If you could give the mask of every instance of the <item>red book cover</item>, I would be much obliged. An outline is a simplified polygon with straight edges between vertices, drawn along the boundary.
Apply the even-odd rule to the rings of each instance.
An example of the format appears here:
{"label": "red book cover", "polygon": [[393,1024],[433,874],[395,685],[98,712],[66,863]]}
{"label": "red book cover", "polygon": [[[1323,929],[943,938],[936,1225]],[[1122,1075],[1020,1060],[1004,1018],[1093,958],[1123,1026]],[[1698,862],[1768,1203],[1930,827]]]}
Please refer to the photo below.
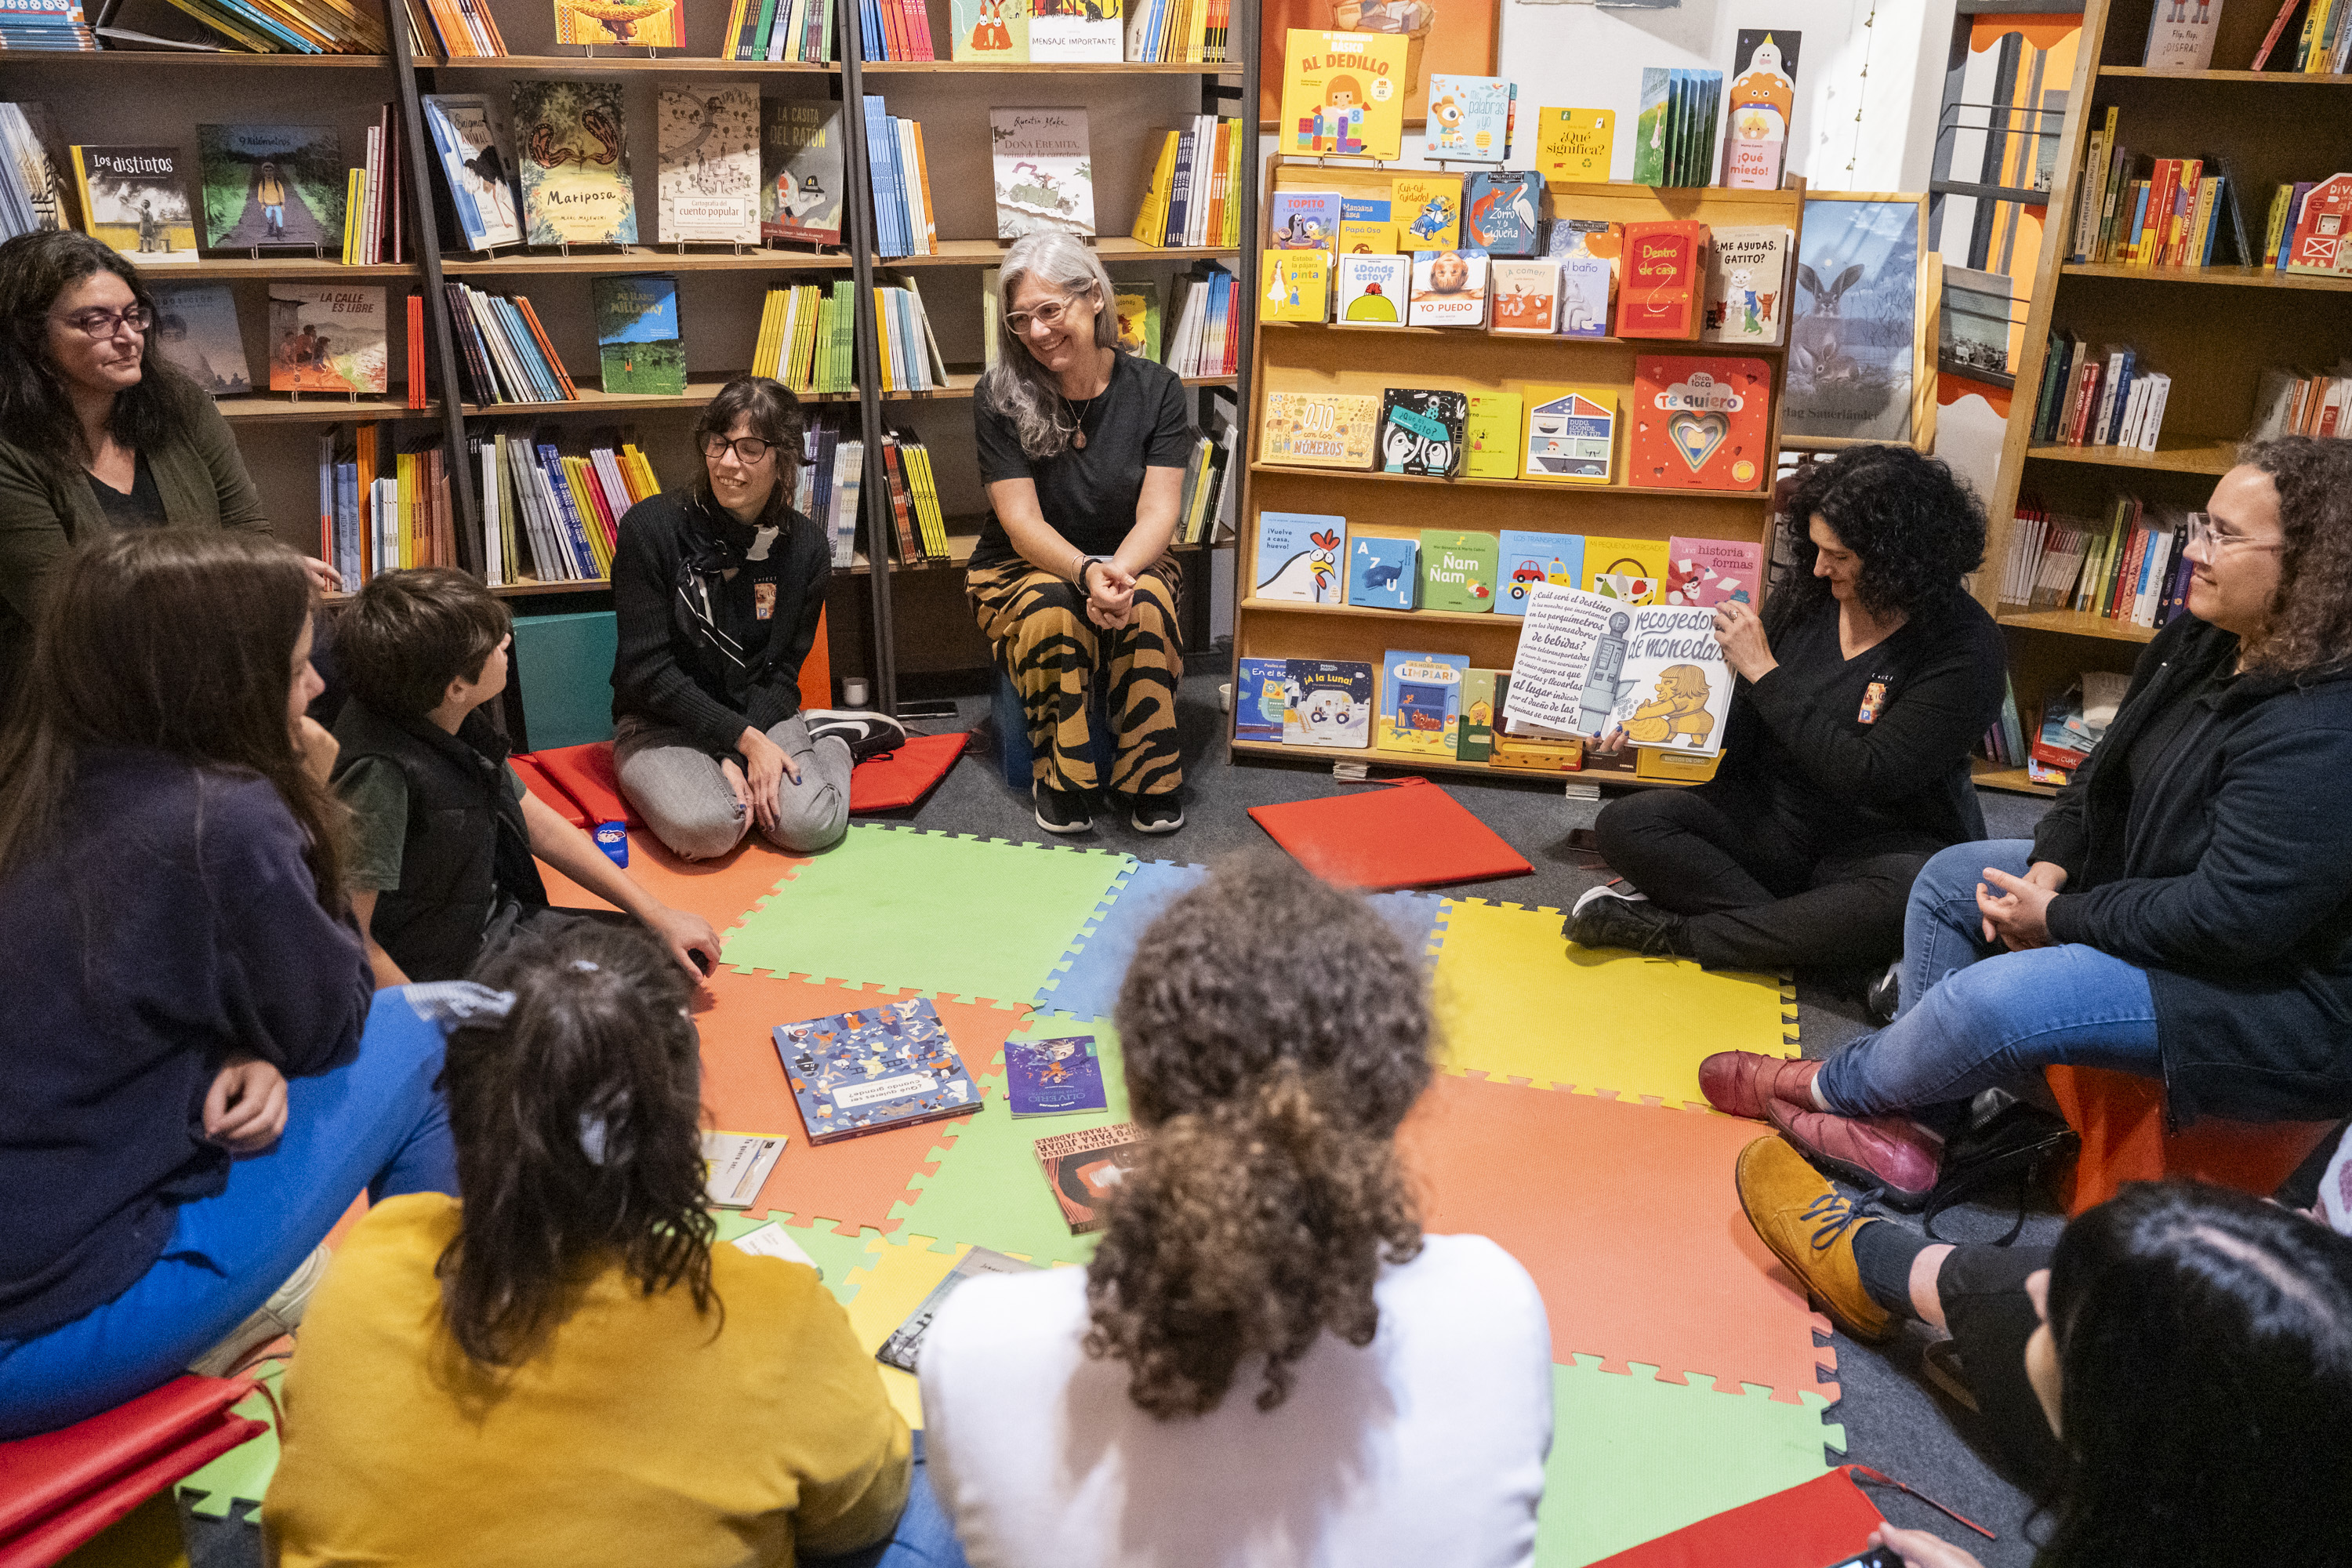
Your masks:
{"label": "red book cover", "polygon": [[1690,341],[1698,337],[1703,315],[1701,297],[1709,226],[1691,220],[1626,224],[1623,241],[1616,328],[1617,337]]}
{"label": "red book cover", "polygon": [[2137,598],[2138,581],[2142,572],[2149,535],[2147,531],[2135,524],[2128,545],[2115,574],[2105,617],[2118,621],[2129,621]]}
{"label": "red book cover", "polygon": [[426,401],[426,381],[424,370],[424,342],[425,333],[421,294],[412,293],[406,299],[406,327],[407,369],[406,393],[407,407],[412,410],[423,410]]}
{"label": "red book cover", "polygon": [[1642,355],[1636,356],[1629,484],[1638,487],[1685,488],[1733,491],[1759,489],[1768,480],[1770,371],[1766,362],[1751,358]]}
{"label": "red book cover", "polygon": [[1144,1136],[1133,1123],[1122,1123],[1036,1140],[1034,1143],[1047,1184],[1073,1235],[1099,1231],[1107,1223],[1106,1209],[1122,1177],[1141,1157]]}
{"label": "red book cover", "polygon": [[2066,438],[2066,445],[2083,447],[2091,416],[2096,406],[2099,388],[2105,369],[2105,362],[2095,357],[2085,363],[2077,389],[2074,410],[2070,417]]}

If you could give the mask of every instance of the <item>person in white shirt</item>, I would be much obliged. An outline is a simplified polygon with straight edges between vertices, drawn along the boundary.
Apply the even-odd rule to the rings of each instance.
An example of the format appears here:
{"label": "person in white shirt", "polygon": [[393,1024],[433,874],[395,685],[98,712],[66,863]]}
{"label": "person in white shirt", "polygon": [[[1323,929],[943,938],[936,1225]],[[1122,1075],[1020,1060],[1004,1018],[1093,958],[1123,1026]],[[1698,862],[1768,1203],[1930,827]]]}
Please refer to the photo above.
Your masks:
{"label": "person in white shirt", "polygon": [[973,1568],[1377,1568],[1383,1564],[1505,1568],[1531,1563],[1551,1431],[1551,1352],[1543,1303],[1524,1268],[1484,1237],[1423,1237],[1392,1140],[1430,1079],[1431,1020],[1422,964],[1359,896],[1324,885],[1285,858],[1230,863],[1171,905],[1140,942],[1116,1010],[1134,1121],[1148,1135],[1140,1159],[1119,1182],[1091,1266],[972,1279],[947,1301],[929,1329],[919,1367],[931,1477]]}

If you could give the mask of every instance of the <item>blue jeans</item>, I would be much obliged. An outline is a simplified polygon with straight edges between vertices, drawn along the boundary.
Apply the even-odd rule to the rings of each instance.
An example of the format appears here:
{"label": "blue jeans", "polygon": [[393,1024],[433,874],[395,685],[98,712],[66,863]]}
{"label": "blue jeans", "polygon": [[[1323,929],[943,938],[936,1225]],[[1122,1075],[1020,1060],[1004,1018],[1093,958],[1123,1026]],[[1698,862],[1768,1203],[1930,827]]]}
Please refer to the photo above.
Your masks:
{"label": "blue jeans", "polygon": [[822,1559],[802,1554],[798,1560],[804,1568],[965,1568],[965,1558],[951,1524],[937,1500],[928,1479],[923,1431],[912,1433],[914,1467],[908,1499],[893,1532],[887,1540],[854,1552]]}
{"label": "blue jeans", "polygon": [[0,1342],[0,1440],[47,1431],[84,1419],[168,1382],[258,1310],[321,1241],[363,1186],[373,1199],[415,1192],[457,1193],[456,1163],[446,1109],[434,1086],[443,1062],[443,1030],[414,1011],[398,989],[377,993],[355,1060],[331,1072],[289,1081],[286,1131],[273,1150],[235,1162],[222,1194],[179,1206],[172,1236],[148,1273],[117,1297],[65,1325],[28,1340]]}
{"label": "blue jeans", "polygon": [[2031,841],[2001,840],[1958,845],[1938,852],[1919,873],[1907,901],[1897,1016],[1887,1027],[1856,1041],[1825,1065],[1815,1085],[1829,1108],[1847,1115],[1883,1115],[1967,1100],[1981,1090],[2052,1064],[2086,1066],[2150,1077],[2161,1076],[2154,1005],[2146,972],[2094,948],[2074,943],[2014,952],[1983,942],[1974,889],[1987,866],[2022,877],[2029,866]]}

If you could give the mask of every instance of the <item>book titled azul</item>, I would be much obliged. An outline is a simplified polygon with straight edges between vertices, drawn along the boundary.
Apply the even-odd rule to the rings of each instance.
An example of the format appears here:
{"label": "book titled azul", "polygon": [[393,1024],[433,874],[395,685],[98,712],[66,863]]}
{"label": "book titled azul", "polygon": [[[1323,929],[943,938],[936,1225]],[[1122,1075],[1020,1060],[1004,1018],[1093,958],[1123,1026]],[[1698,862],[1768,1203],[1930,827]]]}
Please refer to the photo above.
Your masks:
{"label": "book titled azul", "polygon": [[776,1026],[773,1038],[812,1144],[973,1112],[982,1107],[977,1091],[930,999],[912,997],[848,1013]]}
{"label": "book titled azul", "polygon": [[1005,1046],[1008,1102],[1011,1114],[1018,1119],[1108,1110],[1107,1093],[1094,1037],[1082,1036],[1038,1040],[1008,1039]]}
{"label": "book titled azul", "polygon": [[1418,583],[1418,540],[1360,536],[1352,541],[1349,558],[1347,603],[1352,606],[1410,610],[1416,607]]}

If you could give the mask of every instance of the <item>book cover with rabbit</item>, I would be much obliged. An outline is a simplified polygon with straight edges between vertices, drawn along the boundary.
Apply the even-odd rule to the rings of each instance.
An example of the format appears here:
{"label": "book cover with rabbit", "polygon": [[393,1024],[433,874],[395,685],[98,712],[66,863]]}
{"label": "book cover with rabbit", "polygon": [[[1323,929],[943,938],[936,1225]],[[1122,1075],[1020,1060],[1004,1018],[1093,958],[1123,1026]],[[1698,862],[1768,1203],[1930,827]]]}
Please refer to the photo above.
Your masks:
{"label": "book cover with rabbit", "polygon": [[1912,433],[1919,299],[1922,214],[1919,197],[1896,199],[1807,200],[1792,284],[1783,438],[1795,436],[1906,442]]}

